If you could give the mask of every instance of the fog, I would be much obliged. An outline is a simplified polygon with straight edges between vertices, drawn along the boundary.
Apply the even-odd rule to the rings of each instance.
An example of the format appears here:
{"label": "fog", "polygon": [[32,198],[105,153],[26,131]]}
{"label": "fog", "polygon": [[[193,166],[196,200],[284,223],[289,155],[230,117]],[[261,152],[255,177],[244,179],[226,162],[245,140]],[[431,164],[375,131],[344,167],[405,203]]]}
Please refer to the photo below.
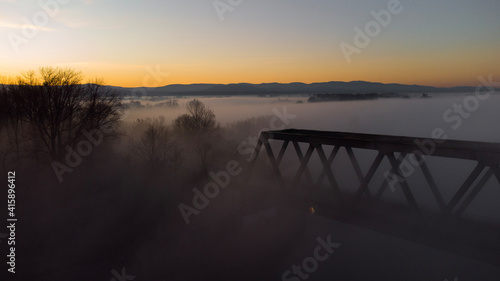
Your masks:
{"label": "fog", "polygon": [[[435,94],[432,98],[386,99],[307,103],[307,97],[300,96],[278,97],[195,97],[212,109],[221,125],[225,126],[239,120],[262,116],[274,116],[276,111],[285,112],[294,116],[285,127],[289,128],[374,134],[431,138],[433,129],[442,128],[448,139],[487,142],[500,142],[500,132],[495,121],[500,119],[500,96],[495,94],[483,101],[463,107],[466,115],[462,115],[454,109],[456,105],[462,105],[475,93],[452,93],[450,94]],[[448,203],[474,167],[475,162],[453,159],[430,157],[427,162],[445,201]],[[493,176],[467,210],[464,216],[491,221],[500,222],[500,207],[495,200],[500,194],[496,180]],[[438,212],[438,206],[421,171],[417,169],[409,178],[410,187],[420,207]],[[341,150],[334,163],[334,172],[343,190],[349,192],[355,192],[359,184],[345,150]],[[151,118],[162,116],[171,121],[184,111],[185,104],[193,98],[180,98],[178,108],[159,108],[131,109],[125,121],[130,122],[138,118]],[[288,180],[292,179],[300,164],[294,151],[289,147],[281,168]],[[365,175],[376,155],[375,151],[362,151],[354,149]],[[373,194],[384,179],[383,172],[390,170],[388,162],[384,161],[370,185]],[[398,188],[395,192],[385,191],[383,200],[405,204],[406,200],[402,191]],[[315,180],[322,170],[318,156],[314,153],[309,165]],[[235,140],[246,141],[247,135],[238,135]],[[159,102],[149,102],[143,99],[141,103],[153,105]],[[281,144],[274,144],[275,156]],[[329,188],[326,178],[323,183],[323,188]],[[307,150],[307,146],[302,144],[303,154]],[[325,148],[327,155],[333,149]],[[309,186],[303,175],[303,184]],[[270,126],[259,128],[268,131]],[[261,154],[261,158],[267,159],[267,155]]]}
{"label": "fog", "polygon": [[[429,269],[409,280],[429,280],[422,277],[432,272],[432,280],[439,280],[443,270],[432,256],[435,250],[409,241],[416,236],[440,250],[445,249],[442,260],[454,269],[461,263],[464,276],[484,272],[484,276],[495,276],[496,267],[479,270],[484,265],[466,260],[481,247],[480,259],[495,260],[498,250],[497,230],[485,232],[489,239],[481,240],[481,231],[466,226],[464,232],[431,228],[431,234],[416,226],[420,221],[406,218],[407,203],[401,188],[385,191],[380,203],[404,207],[379,213],[377,207],[368,208],[359,217],[328,220],[332,212],[324,206],[335,202],[328,179],[312,195],[305,193],[314,185],[303,175],[293,196],[279,189],[266,153],[262,150],[250,175],[249,158],[260,131],[289,128],[431,138],[434,128],[441,128],[449,139],[490,142],[500,142],[500,132],[495,121],[500,119],[500,97],[496,94],[475,104],[462,106],[471,110],[455,114],[456,106],[472,100],[472,93],[435,94],[429,98],[363,100],[309,103],[306,96],[259,97],[255,96],[162,98],[144,97],[125,109],[115,131],[93,147],[75,164],[75,154],[57,160],[72,168],[57,172],[47,157],[31,158],[28,150],[19,152],[23,159],[16,158],[15,148],[31,148],[30,140],[16,143],[9,139],[9,127],[0,135],[5,146],[1,148],[4,169],[17,169],[19,176],[17,197],[22,206],[18,236],[23,243],[18,252],[22,280],[110,280],[110,265],[118,272],[125,267],[127,273],[143,280],[276,280],[293,264],[301,261],[310,254],[306,245],[316,242],[320,232],[323,238],[332,233],[342,242],[342,252],[330,260],[332,273],[318,273],[315,278],[343,276],[345,281],[360,279],[350,273],[361,271],[356,261],[366,259],[364,266],[374,266],[372,260],[381,258],[378,249],[368,257],[352,248],[383,241],[389,249],[397,239],[398,248],[390,250],[388,257],[398,264],[415,264],[414,258],[425,257]],[[476,164],[472,161],[428,157],[426,161],[444,199],[447,204]],[[492,176],[463,216],[497,227],[500,223],[499,183]],[[185,135],[176,131],[176,122],[188,110],[187,105],[196,98],[215,114],[216,126],[210,126],[210,133],[195,131]],[[360,185],[346,151],[342,148],[331,166],[343,195],[353,195]],[[438,217],[440,210],[419,168],[407,180],[419,207]],[[285,182],[290,187],[299,167],[298,157],[290,144],[280,166]],[[376,155],[376,151],[353,149],[363,174],[366,174]],[[384,180],[384,171],[389,171],[389,165],[385,159],[369,186],[373,195]],[[323,170],[316,151],[307,166],[315,181]],[[412,254],[398,259],[399,247],[407,247]],[[272,140],[271,144],[276,156],[282,143]],[[403,218],[395,223],[384,219],[401,214]],[[399,270],[400,276],[414,276],[412,271]],[[402,280],[396,276],[388,277],[371,280]],[[406,229],[389,237],[382,233]],[[200,194],[207,191],[216,193],[202,199]],[[460,245],[465,241],[470,248],[463,250]],[[325,152],[328,156],[333,148],[325,146]],[[448,245],[446,236],[457,240]],[[340,259],[344,261],[343,267],[335,265]],[[301,144],[302,152],[306,152],[307,144]],[[370,279],[368,270],[363,279]]]}
{"label": "fog", "polygon": [[[168,120],[172,120],[185,111],[185,104],[194,98],[198,99],[211,108],[215,113],[218,121],[223,125],[239,120],[243,120],[252,117],[273,115],[273,109],[281,110],[286,105],[288,113],[297,116],[288,127],[304,129],[379,134],[418,137],[430,137],[432,130],[438,127],[443,128],[450,139],[492,142],[500,142],[500,131],[496,130],[495,120],[500,116],[498,109],[500,102],[500,96],[493,95],[484,101],[480,101],[477,110],[470,112],[470,118],[462,118],[463,122],[457,130],[452,128],[456,121],[446,123],[443,116],[447,110],[453,110],[453,104],[463,104],[465,98],[474,93],[456,93],[452,94],[436,94],[433,98],[421,99],[383,99],[364,101],[346,101],[307,103],[307,97],[207,97],[179,98],[179,108],[160,108],[138,109],[131,110],[125,121],[132,121],[138,118],[165,116]],[[142,103],[154,105],[156,103],[142,100]],[[457,116],[454,112],[450,117]]]}

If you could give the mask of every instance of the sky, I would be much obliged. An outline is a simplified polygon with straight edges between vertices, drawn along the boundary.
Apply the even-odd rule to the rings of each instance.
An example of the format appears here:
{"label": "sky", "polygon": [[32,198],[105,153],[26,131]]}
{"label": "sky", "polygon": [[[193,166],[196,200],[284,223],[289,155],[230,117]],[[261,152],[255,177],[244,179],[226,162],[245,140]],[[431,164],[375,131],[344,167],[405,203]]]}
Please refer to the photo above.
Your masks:
{"label": "sky", "polygon": [[500,1],[496,0],[243,0],[53,0],[28,1],[18,0],[0,0],[0,76],[8,77],[43,66],[70,67],[80,71],[88,78],[103,78],[108,85],[131,87],[152,87],[173,84],[212,83],[239,83],[356,81],[360,80],[387,83],[416,84],[434,86],[477,86],[479,76],[500,77]]}

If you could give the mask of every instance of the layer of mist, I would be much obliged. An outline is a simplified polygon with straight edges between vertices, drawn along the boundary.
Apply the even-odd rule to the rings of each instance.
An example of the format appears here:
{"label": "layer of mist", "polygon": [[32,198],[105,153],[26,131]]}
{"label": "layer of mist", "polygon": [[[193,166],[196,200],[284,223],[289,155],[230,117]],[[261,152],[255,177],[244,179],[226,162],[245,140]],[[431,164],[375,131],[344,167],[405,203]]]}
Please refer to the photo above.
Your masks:
{"label": "layer of mist", "polygon": [[[178,117],[187,113],[187,105],[193,98],[182,98],[125,100],[126,107],[116,134],[104,140],[59,180],[50,164],[22,159],[11,162],[7,161],[13,146],[7,140],[2,151],[4,170],[18,169],[18,199],[22,204],[17,238],[25,243],[18,251],[18,261],[23,280],[105,280],[113,277],[109,267],[116,269],[126,268],[127,273],[143,280],[275,280],[290,266],[285,262],[297,254],[295,249],[302,243],[311,227],[310,207],[326,214],[321,205],[304,196],[299,208],[291,211],[272,173],[272,168],[264,151],[260,154],[252,174],[248,174],[252,144],[263,130],[291,128],[430,138],[434,129],[441,128],[450,139],[500,143],[500,133],[494,120],[500,120],[500,96],[493,95],[464,116],[452,111],[472,94],[456,93],[418,99],[380,99],[376,100],[308,103],[306,96],[256,97],[197,97],[199,101],[215,114],[216,124],[207,132],[186,133],[179,130]],[[428,164],[446,203],[453,196],[474,166],[474,162],[429,157]],[[497,180],[492,177],[465,213],[465,218],[496,223],[500,222],[500,207],[496,201],[500,194]],[[202,209],[186,218],[180,210],[180,203],[194,208],[196,193],[208,185],[221,180],[221,173],[229,173],[228,163],[237,163],[242,172],[229,178],[225,187]],[[343,193],[352,195],[360,185],[345,150],[341,150],[332,167]],[[419,205],[427,211],[438,212],[438,207],[421,172],[417,171],[407,179]],[[298,156],[289,148],[280,167],[286,182],[290,184],[299,168]],[[375,157],[376,152],[354,149],[364,175]],[[386,191],[382,198],[383,202],[406,205],[404,194],[400,189]],[[316,152],[310,160],[309,170],[316,179],[323,169]],[[384,181],[383,172],[389,170],[389,163],[383,163],[369,188],[377,187]],[[315,196],[329,199],[331,188],[326,179]],[[298,184],[300,191],[312,186],[304,176]],[[276,156],[281,143],[271,142]],[[304,144],[300,146],[304,153],[308,147]],[[382,230],[392,228],[382,223]],[[333,148],[325,146],[328,155]],[[239,148],[244,143],[244,154]],[[375,244],[377,235],[371,235]],[[450,246],[456,252],[458,247]]]}

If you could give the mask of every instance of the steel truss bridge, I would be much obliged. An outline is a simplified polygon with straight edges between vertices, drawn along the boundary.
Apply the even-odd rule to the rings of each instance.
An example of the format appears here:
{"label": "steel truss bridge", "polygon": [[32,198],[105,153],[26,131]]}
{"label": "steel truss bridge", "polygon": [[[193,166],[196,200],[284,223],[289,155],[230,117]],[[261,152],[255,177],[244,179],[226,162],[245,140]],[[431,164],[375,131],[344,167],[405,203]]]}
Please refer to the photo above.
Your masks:
{"label": "steel truss bridge", "polygon": [[[292,194],[304,175],[312,187],[311,193],[322,184],[326,178],[331,186],[335,199],[340,205],[355,208],[363,198],[369,201],[380,199],[389,186],[396,184],[400,186],[409,207],[424,221],[421,208],[415,197],[402,169],[402,162],[411,161],[416,164],[414,169],[420,169],[439,208],[442,224],[451,217],[460,217],[467,209],[489,180],[494,176],[500,184],[500,143],[492,143],[420,138],[352,133],[289,129],[285,130],[261,132],[250,166],[252,170],[262,149],[264,148],[272,166],[273,172],[283,190]],[[439,157],[475,161],[475,166],[448,203],[443,198],[442,193],[433,176],[426,161],[427,157]],[[337,180],[336,171],[332,170],[332,164],[341,149],[345,149],[359,182],[356,192],[348,197],[341,189]],[[280,167],[285,153],[289,148],[291,144],[296,153],[300,165],[291,184],[287,184],[284,179]],[[376,151],[377,155],[371,164],[367,172],[363,173],[353,149],[360,149]],[[389,177],[376,189],[370,185],[374,176],[384,159],[388,160],[390,167]],[[322,165],[322,171],[318,178],[314,180],[308,165],[315,151],[318,155]],[[273,151],[270,141],[282,143],[279,152]],[[329,155],[325,154],[324,147],[333,147]],[[309,145],[305,153],[301,148],[300,144]]]}

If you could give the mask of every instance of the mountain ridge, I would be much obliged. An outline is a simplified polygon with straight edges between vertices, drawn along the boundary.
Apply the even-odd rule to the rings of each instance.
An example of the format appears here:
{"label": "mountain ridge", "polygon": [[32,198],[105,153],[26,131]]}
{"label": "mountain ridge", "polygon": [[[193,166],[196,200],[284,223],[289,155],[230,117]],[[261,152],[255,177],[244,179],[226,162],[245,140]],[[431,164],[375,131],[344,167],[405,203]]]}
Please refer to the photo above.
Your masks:
{"label": "mountain ridge", "polygon": [[138,87],[128,88],[112,86],[107,86],[123,92],[145,92],[149,95],[161,96],[176,95],[182,95],[186,96],[191,95],[209,95],[213,96],[220,95],[254,95],[258,94],[271,95],[296,94],[321,94],[361,93],[439,93],[462,92],[476,92],[476,87],[465,86],[445,87],[440,87],[417,85],[411,85],[395,83],[386,83],[362,81],[352,81],[348,82],[336,81],[329,82],[303,83],[299,82],[285,83],[262,83],[258,84],[246,83],[214,84],[204,83],[196,84],[175,84],[156,87]]}

